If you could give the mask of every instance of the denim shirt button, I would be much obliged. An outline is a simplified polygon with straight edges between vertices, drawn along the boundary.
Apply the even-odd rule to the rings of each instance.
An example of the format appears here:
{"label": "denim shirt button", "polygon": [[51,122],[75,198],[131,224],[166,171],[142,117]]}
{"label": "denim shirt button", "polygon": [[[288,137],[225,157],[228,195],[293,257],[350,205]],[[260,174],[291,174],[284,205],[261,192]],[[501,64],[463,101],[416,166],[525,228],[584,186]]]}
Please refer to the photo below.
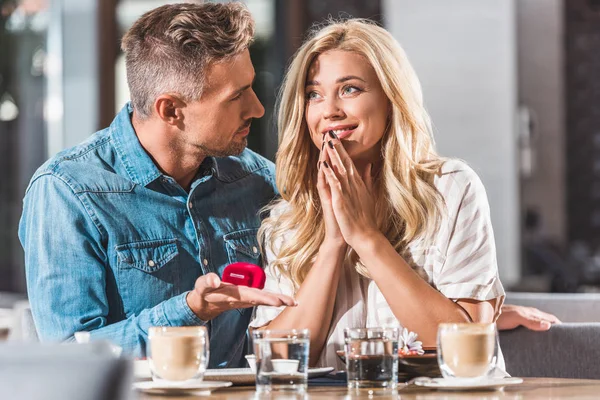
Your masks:
{"label": "denim shirt button", "polygon": [[205,259],[204,258],[203,263],[206,267],[208,265],[208,261],[209,260]]}
{"label": "denim shirt button", "polygon": [[188,203],[189,209],[192,209],[193,207],[193,205],[191,201],[189,202]]}
{"label": "denim shirt button", "polygon": [[256,246],[254,246],[253,245],[252,250],[256,255],[258,252],[258,250]]}
{"label": "denim shirt button", "polygon": [[152,260],[150,260],[149,259],[148,264],[150,267],[154,267],[155,266],[155,262]]}

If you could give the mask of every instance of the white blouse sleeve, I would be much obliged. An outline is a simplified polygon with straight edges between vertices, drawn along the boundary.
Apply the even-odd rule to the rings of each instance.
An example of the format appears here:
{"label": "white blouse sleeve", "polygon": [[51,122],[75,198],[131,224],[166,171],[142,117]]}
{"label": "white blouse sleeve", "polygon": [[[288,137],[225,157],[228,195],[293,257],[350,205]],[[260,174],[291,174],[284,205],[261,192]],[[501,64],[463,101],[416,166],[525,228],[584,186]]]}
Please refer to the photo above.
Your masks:
{"label": "white blouse sleeve", "polygon": [[499,278],[496,251],[488,201],[485,189],[477,174],[469,167],[461,162],[453,171],[443,178],[452,179],[448,183],[449,189],[445,189],[448,217],[449,237],[445,255],[445,260],[435,277],[434,283],[438,290],[450,299],[459,299],[463,298],[484,301],[499,298],[496,304],[496,312],[498,312],[503,301],[505,293]]}
{"label": "white blouse sleeve", "polygon": [[[294,298],[294,289],[291,280],[281,275],[281,273],[272,267],[272,261],[276,258],[273,250],[267,244],[265,247],[265,268],[266,280],[264,290],[273,293],[284,294]],[[285,306],[278,307],[264,306],[256,306],[249,326],[253,328],[259,328],[268,324],[280,314],[285,308]],[[276,241],[275,246],[281,245],[281,241]]]}

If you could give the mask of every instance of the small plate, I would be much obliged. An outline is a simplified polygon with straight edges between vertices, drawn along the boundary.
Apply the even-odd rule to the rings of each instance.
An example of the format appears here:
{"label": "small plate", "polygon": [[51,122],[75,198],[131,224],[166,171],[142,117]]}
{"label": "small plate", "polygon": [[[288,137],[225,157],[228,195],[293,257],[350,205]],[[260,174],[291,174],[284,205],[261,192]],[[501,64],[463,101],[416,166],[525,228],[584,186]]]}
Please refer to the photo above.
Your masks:
{"label": "small plate", "polygon": [[491,378],[479,380],[474,382],[461,379],[433,378],[416,378],[413,382],[415,385],[429,388],[434,388],[440,390],[456,391],[490,389],[499,389],[505,386],[519,384],[523,382],[523,379],[510,377],[511,378]]}
{"label": "small plate", "polygon": [[226,382],[222,381],[210,382],[200,381],[183,383],[180,385],[174,385],[151,381],[142,381],[133,383],[133,388],[146,393],[155,394],[194,394],[198,395],[207,394],[214,390],[231,386],[233,382]]}
{"label": "small plate", "polygon": [[[206,381],[227,381],[231,382],[235,385],[247,385],[255,383],[255,373],[249,368],[227,368],[223,369],[208,369],[205,373],[203,380]],[[151,379],[151,374],[148,362],[147,360],[134,360],[134,377],[138,380],[144,380]],[[334,370],[333,366],[323,368],[308,368],[308,379],[324,376],[328,374]]]}

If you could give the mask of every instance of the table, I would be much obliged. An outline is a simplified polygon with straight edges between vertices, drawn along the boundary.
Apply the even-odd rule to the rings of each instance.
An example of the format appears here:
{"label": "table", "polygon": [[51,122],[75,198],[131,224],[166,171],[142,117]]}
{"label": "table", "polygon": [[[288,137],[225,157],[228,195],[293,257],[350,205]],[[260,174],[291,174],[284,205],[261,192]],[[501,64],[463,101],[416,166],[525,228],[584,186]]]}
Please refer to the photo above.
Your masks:
{"label": "table", "polygon": [[[500,399],[595,399],[600,397],[600,380],[588,380],[549,378],[524,378],[524,382],[520,385],[508,386],[501,391],[481,391],[461,392],[439,391],[413,386],[404,387],[400,385],[397,396],[392,397],[400,400],[448,400],[471,399],[493,400]],[[362,390],[357,394],[344,387],[311,386],[303,399],[359,399],[392,398],[391,396],[383,396],[377,393],[370,396],[367,390]],[[251,386],[232,387],[215,391],[209,397],[213,399],[230,400],[250,400],[261,399],[255,395],[255,388]],[[139,400],[162,400],[176,398],[168,396],[146,395],[140,394]],[[184,400],[206,398],[203,396],[177,396],[177,400]],[[264,397],[274,399],[299,399],[303,397],[281,396]]]}

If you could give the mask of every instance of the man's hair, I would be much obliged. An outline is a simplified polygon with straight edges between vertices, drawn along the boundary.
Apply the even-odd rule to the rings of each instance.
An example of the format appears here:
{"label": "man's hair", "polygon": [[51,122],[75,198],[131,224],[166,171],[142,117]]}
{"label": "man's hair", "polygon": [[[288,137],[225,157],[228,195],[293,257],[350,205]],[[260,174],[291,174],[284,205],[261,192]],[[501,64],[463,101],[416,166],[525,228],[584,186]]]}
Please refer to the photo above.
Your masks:
{"label": "man's hair", "polygon": [[248,48],[254,37],[254,21],[246,6],[237,2],[223,4],[215,3],[192,4],[186,3],[165,5],[152,10],[141,16],[126,33],[122,40],[122,49],[125,55],[127,77],[132,104],[140,118],[148,118],[152,113],[152,107],[155,100],[161,94],[168,93],[179,96],[186,101],[194,101],[199,99],[204,87],[206,70],[212,63],[226,61]]}

